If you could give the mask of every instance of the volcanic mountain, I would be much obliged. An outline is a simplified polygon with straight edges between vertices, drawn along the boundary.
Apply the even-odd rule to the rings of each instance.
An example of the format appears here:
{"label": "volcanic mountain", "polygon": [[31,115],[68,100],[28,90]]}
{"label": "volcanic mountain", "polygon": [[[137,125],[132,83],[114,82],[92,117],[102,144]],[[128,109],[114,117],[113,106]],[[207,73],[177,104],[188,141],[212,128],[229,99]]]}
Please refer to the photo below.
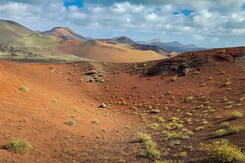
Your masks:
{"label": "volcanic mountain", "polygon": [[62,40],[85,40],[85,38],[81,36],[68,27],[56,27],[48,31],[42,32],[41,33],[41,34],[46,35],[51,35],[56,37]]}
{"label": "volcanic mountain", "polygon": [[33,33],[31,30],[15,22],[7,20],[1,20],[0,18],[0,43],[2,43],[6,44],[10,43],[15,40],[24,36],[29,35]]}

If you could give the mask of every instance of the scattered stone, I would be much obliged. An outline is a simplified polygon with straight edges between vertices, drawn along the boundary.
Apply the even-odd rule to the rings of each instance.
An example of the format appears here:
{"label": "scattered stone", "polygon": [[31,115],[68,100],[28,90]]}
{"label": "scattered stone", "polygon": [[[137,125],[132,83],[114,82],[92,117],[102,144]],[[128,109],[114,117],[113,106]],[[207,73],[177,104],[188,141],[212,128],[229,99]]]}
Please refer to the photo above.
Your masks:
{"label": "scattered stone", "polygon": [[108,106],[104,103],[103,103],[98,107],[101,108],[107,108]]}

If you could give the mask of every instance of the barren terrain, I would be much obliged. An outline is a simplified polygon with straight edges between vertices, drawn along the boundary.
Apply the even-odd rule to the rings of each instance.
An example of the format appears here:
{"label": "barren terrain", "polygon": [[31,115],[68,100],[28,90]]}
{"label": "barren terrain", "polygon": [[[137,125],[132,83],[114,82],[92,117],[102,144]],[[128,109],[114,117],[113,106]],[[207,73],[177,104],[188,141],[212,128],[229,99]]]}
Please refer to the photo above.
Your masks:
{"label": "barren terrain", "polygon": [[[229,119],[232,112],[237,111],[245,113],[244,101],[245,95],[245,64],[244,60],[245,48],[218,49],[184,54],[170,59],[148,62],[125,64],[120,63],[84,62],[64,64],[38,63],[21,63],[6,61],[0,61],[0,127],[0,147],[0,162],[6,163],[11,162],[25,163],[34,162],[50,163],[57,162],[63,163],[98,162],[154,162],[158,160],[182,160],[186,162],[194,161],[199,162],[207,156],[199,148],[200,142],[210,142],[224,138],[230,141],[245,150],[245,132],[234,133],[219,137],[215,134],[222,122],[228,122],[232,125],[245,125],[245,118]],[[17,154],[3,148],[7,141],[14,137],[26,139],[32,144],[32,150],[27,154]],[[139,133],[145,133],[151,136],[161,154],[157,157],[145,154],[146,147],[138,138]],[[166,135],[173,132],[189,132],[188,137],[182,138],[169,139]],[[177,128],[171,128],[171,122],[178,123]],[[66,125],[68,121],[75,122],[73,126]]]}

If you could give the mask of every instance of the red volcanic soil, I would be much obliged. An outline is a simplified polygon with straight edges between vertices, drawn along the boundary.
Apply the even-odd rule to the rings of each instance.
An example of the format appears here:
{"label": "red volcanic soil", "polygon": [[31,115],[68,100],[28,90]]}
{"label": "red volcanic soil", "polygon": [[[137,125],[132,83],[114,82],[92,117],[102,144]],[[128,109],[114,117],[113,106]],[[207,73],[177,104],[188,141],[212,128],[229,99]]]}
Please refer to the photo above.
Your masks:
{"label": "red volcanic soil", "polygon": [[67,41],[62,41],[60,47],[63,52],[71,54],[78,56],[105,62],[122,63],[128,63],[141,62],[153,60],[158,60],[166,58],[166,57],[159,54],[155,52],[150,50],[146,51],[136,50],[109,44],[99,41],[86,41],[71,40]]}
{"label": "red volcanic soil", "polygon": [[[233,125],[245,125],[244,117],[233,120],[228,120],[230,114],[234,111],[239,111],[245,114],[244,100],[245,94],[245,64],[244,60],[245,48],[234,48],[230,49],[219,49],[185,54],[176,58],[153,62],[129,64],[96,63],[88,62],[73,64],[31,64],[0,61],[0,124],[1,128],[0,133],[0,162],[19,162],[23,163],[36,162],[48,163],[55,162],[69,163],[78,162],[154,162],[154,158],[142,155],[146,149],[143,143],[138,141],[137,136],[139,132],[146,133],[152,136],[162,154],[158,160],[182,160],[187,161],[194,160],[198,162],[206,156],[199,149],[199,142],[211,142],[222,138],[214,136],[215,130],[219,129],[222,122],[228,121]],[[172,140],[163,140],[167,137],[161,131],[173,132],[165,127],[172,121],[173,117],[179,118],[183,127],[194,133],[189,139],[179,140],[179,144],[171,146]],[[17,154],[5,149],[4,145],[12,137],[16,137],[29,140],[33,146],[30,154]],[[238,145],[245,151],[245,131],[222,137]],[[73,127],[65,124],[66,120],[74,120],[77,124]],[[153,130],[148,128],[151,123],[156,123],[160,126]],[[101,103],[106,103],[109,108],[100,108]],[[182,157],[178,154],[182,152],[187,152],[187,157]],[[26,92],[19,89],[24,86],[28,88]],[[158,109],[159,113],[153,113],[152,109]],[[200,131],[195,129],[200,126],[204,128]],[[159,122],[159,117],[163,118],[165,122]],[[184,128],[173,130],[179,132]]]}

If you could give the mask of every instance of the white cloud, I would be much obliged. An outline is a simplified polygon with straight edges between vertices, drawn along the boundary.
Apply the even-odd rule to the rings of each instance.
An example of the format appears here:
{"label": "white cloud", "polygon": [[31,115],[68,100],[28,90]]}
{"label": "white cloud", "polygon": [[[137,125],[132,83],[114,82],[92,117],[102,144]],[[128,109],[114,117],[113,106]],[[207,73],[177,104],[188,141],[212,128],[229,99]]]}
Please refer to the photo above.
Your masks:
{"label": "white cloud", "polygon": [[[30,0],[1,0],[0,5],[0,18],[14,20],[35,29],[46,29],[56,26],[60,26],[68,24],[72,27],[73,26],[80,27],[81,31],[85,28],[120,31],[157,33],[161,33],[163,31],[169,35],[176,34],[183,38],[187,36],[191,38],[193,37],[196,41],[209,43],[205,36],[213,35],[212,36],[211,42],[222,42],[220,38],[224,36],[236,40],[236,37],[240,37],[245,36],[245,10],[241,7],[245,0],[228,0],[225,2],[222,0],[200,0],[196,1],[162,0],[128,0],[127,2],[119,0],[115,3],[109,0],[85,0],[84,8],[79,8],[75,6],[71,6],[66,9],[63,5],[63,1],[59,0],[46,0],[42,1]],[[183,14],[173,15],[173,12],[185,10],[183,9],[187,9],[195,11],[191,15],[187,16]],[[104,5],[94,4],[90,2],[97,2]]]}
{"label": "white cloud", "polygon": [[231,33],[235,35],[245,35],[245,29],[232,29],[232,32]]}
{"label": "white cloud", "polygon": [[212,41],[210,42],[215,43],[219,41],[219,38],[215,37],[210,40]]}
{"label": "white cloud", "polygon": [[202,41],[206,38],[204,36],[200,35],[195,35],[193,36],[195,40],[200,41]]}
{"label": "white cloud", "polygon": [[146,20],[149,21],[156,21],[158,17],[155,13],[150,13],[146,15]]}

